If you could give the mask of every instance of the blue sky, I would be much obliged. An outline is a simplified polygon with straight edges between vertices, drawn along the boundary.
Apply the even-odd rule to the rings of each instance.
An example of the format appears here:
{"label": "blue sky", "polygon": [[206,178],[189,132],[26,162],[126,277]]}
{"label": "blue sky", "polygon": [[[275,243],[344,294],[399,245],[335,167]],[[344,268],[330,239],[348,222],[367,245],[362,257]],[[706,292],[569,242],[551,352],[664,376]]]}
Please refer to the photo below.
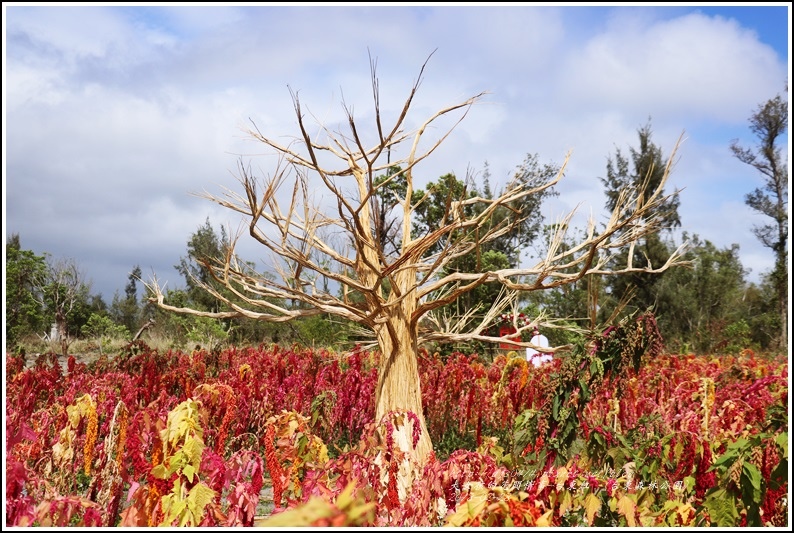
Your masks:
{"label": "blue sky", "polygon": [[[790,75],[790,9],[787,4],[740,6],[578,6],[574,5],[366,6],[112,6],[28,7],[3,3],[3,192],[5,237],[18,232],[23,248],[77,261],[106,302],[123,289],[133,265],[140,265],[146,278],[154,273],[171,288],[183,284],[173,267],[185,254],[188,237],[209,217],[215,227],[239,228],[240,218],[190,193],[238,187],[233,171],[241,153],[262,173],[272,169],[273,160],[241,132],[252,120],[270,137],[297,134],[288,86],[298,91],[304,107],[328,124],[340,122],[342,96],[364,122],[372,113],[368,52],[377,58],[383,115],[392,117],[402,105],[421,66],[432,52],[411,118],[415,125],[440,108],[483,91],[489,92],[419,173],[427,182],[451,171],[463,178],[468,168],[481,173],[487,160],[494,188],[502,186],[528,153],[537,153],[541,161],[560,163],[571,150],[567,174],[558,187],[559,197],[545,204],[542,212],[550,222],[577,207],[582,227],[586,216],[605,217],[602,182],[608,156],[636,145],[637,129],[651,120],[654,141],[668,155],[682,131],[685,135],[668,189],[680,188],[682,229],[723,247],[739,244],[740,256],[752,282],[772,267],[773,255],[752,236],[752,225],[767,222],[744,205],[744,195],[762,184],[756,171],[731,157],[730,141],[754,144],[747,120],[758,105],[784,91]],[[241,240],[240,254],[255,262],[265,257],[256,246]]]}

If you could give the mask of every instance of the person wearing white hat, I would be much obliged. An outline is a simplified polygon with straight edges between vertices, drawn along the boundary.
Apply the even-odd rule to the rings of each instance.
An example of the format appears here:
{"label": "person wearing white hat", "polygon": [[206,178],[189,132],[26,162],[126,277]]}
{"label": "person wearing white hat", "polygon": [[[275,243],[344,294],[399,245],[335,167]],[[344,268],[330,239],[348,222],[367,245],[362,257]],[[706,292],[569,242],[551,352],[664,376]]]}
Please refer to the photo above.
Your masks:
{"label": "person wearing white hat", "polygon": [[526,354],[527,360],[532,363],[535,367],[539,367],[542,363],[551,361],[552,357],[551,353],[544,352],[542,348],[549,348],[548,338],[541,334],[536,326],[533,331],[533,336],[530,342],[541,349],[536,349],[532,347],[527,347]]}

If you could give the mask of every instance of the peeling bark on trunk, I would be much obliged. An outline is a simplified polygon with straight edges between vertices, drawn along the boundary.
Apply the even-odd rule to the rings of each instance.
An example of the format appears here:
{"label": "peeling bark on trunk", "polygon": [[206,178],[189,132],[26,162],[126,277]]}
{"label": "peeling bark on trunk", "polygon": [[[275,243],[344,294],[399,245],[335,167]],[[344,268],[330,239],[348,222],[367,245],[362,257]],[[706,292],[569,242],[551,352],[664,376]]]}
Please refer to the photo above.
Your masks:
{"label": "peeling bark on trunk", "polygon": [[[404,504],[411,492],[412,485],[421,472],[433,449],[423,411],[420,379],[418,370],[416,334],[410,328],[403,315],[376,329],[382,355],[378,376],[375,416],[383,442],[389,442],[386,455],[380,454],[377,463],[396,462],[396,489],[400,504]],[[405,415],[385,418],[390,412],[410,412],[416,415],[416,419],[412,420]],[[419,424],[419,438],[414,447],[414,427],[417,420]],[[382,482],[389,484],[389,469],[385,468],[383,472]],[[392,423],[389,425],[381,424],[387,420]]]}
{"label": "peeling bark on trunk", "polygon": [[[378,336],[382,354],[382,359],[378,377],[376,396],[375,421],[380,422],[390,411],[411,411],[419,418],[421,432],[416,448],[408,451],[423,465],[432,450],[432,445],[425,421],[422,403],[421,387],[418,369],[416,343],[416,335],[412,336],[406,325],[399,322],[390,324],[391,332],[384,326]],[[406,425],[401,428],[394,428],[397,432],[408,431],[410,426]],[[405,435],[405,442],[412,442],[412,435]],[[394,342],[390,333],[394,334],[396,342]]]}

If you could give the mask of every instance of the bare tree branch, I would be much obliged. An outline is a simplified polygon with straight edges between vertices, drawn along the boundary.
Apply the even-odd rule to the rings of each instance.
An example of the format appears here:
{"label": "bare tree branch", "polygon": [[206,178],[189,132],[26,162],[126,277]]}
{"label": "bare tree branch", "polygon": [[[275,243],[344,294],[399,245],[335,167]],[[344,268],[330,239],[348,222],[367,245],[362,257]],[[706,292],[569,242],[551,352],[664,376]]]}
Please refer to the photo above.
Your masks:
{"label": "bare tree branch", "polygon": [[[631,253],[624,268],[610,269],[606,266],[617,250],[633,245],[641,238],[660,229],[655,211],[669,196],[661,196],[670,168],[666,168],[665,177],[655,190],[647,190],[647,184],[621,192],[604,230],[596,234],[592,219],[584,240],[563,251],[561,246],[575,211],[562,218],[548,245],[548,255],[531,267],[478,272],[444,272],[449,262],[509,232],[524,220],[518,213],[503,224],[479,231],[496,210],[556,185],[563,176],[570,153],[555,178],[540,186],[531,188],[514,181],[495,199],[476,197],[450,201],[444,219],[448,222],[425,235],[411,235],[411,222],[418,204],[411,203],[413,189],[412,168],[434,151],[482,96],[484,92],[434,113],[410,135],[400,132],[419,82],[420,76],[393,127],[384,137],[379,102],[375,98],[377,139],[374,145],[366,149],[350,109],[344,107],[355,149],[348,148],[345,138],[327,132],[334,146],[311,142],[296,92],[292,92],[305,155],[253,131],[250,135],[275,149],[282,157],[273,175],[258,182],[240,162],[239,168],[244,196],[228,190],[220,197],[205,193],[204,197],[249,218],[249,235],[273,253],[273,267],[283,280],[279,283],[233,267],[231,253],[224,264],[207,265],[215,277],[234,297],[224,296],[208,287],[204,287],[232,310],[217,313],[178,311],[218,317],[244,316],[261,320],[279,321],[326,312],[371,325],[386,323],[390,314],[409,297],[413,300],[411,322],[417,324],[421,317],[483,284],[497,282],[512,291],[544,290],[575,282],[589,274],[613,275],[640,271],[658,273],[682,262],[683,244],[664,264],[637,268],[631,262]],[[372,181],[373,174],[387,166],[375,163],[385,150],[411,139],[407,154],[392,164],[402,168],[392,179],[404,176],[408,190],[399,201],[402,206],[402,247],[394,257],[388,257],[373,234],[371,199],[377,190]],[[337,217],[330,217],[308,196],[309,173],[318,176],[337,205]],[[437,340],[496,340],[480,334],[488,324],[465,333],[455,325],[422,338]],[[419,142],[433,121],[461,110],[453,125],[420,153]],[[314,283],[319,276],[362,296],[368,311],[352,306],[345,297],[325,293]],[[325,228],[348,235],[353,254],[335,248],[322,237]],[[329,151],[344,161],[342,170],[320,166],[316,151]],[[286,212],[280,208],[278,192],[291,176],[295,176]],[[314,309],[293,310],[271,302],[275,299],[298,300]],[[353,179],[354,195],[347,196],[331,177]],[[483,205],[474,217],[465,217],[463,206]],[[155,284],[150,285],[161,306],[170,310]],[[445,243],[438,253],[427,254],[437,243]],[[373,90],[377,96],[377,78],[372,68]]]}
{"label": "bare tree branch", "polygon": [[[526,216],[511,207],[521,200],[554,187],[564,176],[565,163],[556,176],[538,187],[516,178],[497,198],[449,198],[441,223],[424,234],[413,235],[412,221],[428,194],[416,201],[413,169],[439,147],[486,93],[481,93],[436,111],[411,131],[406,130],[407,118],[427,63],[423,64],[406,100],[388,128],[380,102],[375,63],[369,58],[375,113],[372,134],[355,120],[352,108],[343,103],[347,132],[333,132],[323,123],[319,129],[327,138],[312,140],[297,93],[290,90],[299,130],[297,138],[287,146],[260,132],[254,123],[248,134],[279,154],[273,174],[257,179],[241,161],[238,166],[242,194],[225,189],[219,197],[205,192],[201,196],[244,216],[249,235],[272,254],[271,274],[258,272],[238,259],[234,251],[242,231],[231,240],[224,256],[204,263],[213,283],[194,282],[223,304],[221,312],[209,312],[170,305],[156,277],[147,286],[156,305],[171,311],[215,318],[245,317],[265,321],[280,322],[321,314],[335,315],[367,329],[382,353],[376,390],[376,419],[395,409],[422,412],[416,357],[418,346],[424,342],[501,342],[505,339],[488,334],[488,328],[504,308],[515,307],[519,293],[569,285],[589,274],[657,273],[682,263],[683,246],[673,252],[664,264],[637,268],[630,262],[619,268],[608,268],[618,251],[661,229],[658,208],[667,198],[662,192],[670,167],[656,189],[649,191],[647,182],[634,189],[621,191],[605,228],[598,233],[591,218],[584,239],[572,247],[561,246],[574,213],[562,217],[551,237],[546,256],[530,267],[473,272],[450,272],[449,263],[518,228]],[[377,191],[398,179],[406,181],[404,196],[396,199],[401,238],[396,250],[386,250]],[[489,310],[465,310],[460,316],[445,316],[439,308],[486,283],[501,283],[504,292]],[[423,417],[419,417],[423,432],[415,452],[424,457],[431,448]],[[531,324],[515,324],[518,334],[539,323],[554,327],[553,320],[538,315]],[[376,186],[375,175],[394,166],[400,170]],[[444,118],[452,123],[431,140],[425,138]],[[497,211],[509,214],[501,223],[489,224]],[[533,346],[526,342],[510,340],[517,346]],[[321,192],[310,194],[319,184]]]}

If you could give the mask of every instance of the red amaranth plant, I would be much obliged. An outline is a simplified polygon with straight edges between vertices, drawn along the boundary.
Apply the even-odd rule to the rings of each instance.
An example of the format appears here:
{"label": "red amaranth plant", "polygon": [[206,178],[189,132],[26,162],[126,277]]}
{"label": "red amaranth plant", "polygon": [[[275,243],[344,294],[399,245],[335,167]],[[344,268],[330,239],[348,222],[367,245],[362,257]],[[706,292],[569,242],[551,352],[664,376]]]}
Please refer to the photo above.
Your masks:
{"label": "red amaranth plant", "polygon": [[[161,353],[139,345],[134,351],[93,364],[77,363],[65,374],[51,357],[43,357],[30,368],[17,368],[7,358],[6,435],[7,525],[32,524],[38,508],[62,498],[91,501],[96,505],[74,507],[73,521],[93,523],[99,515],[103,524],[156,525],[165,518],[159,501],[172,492],[174,480],[154,478],[151,469],[164,461],[159,434],[170,412],[196,390],[232,390],[232,395],[203,396],[202,418],[207,445],[196,476],[218,494],[212,504],[226,506],[203,517],[202,525],[249,524],[258,481],[256,461],[267,462],[267,422],[284,408],[298,408],[306,424],[299,434],[320,436],[338,455],[327,461],[305,461],[295,469],[291,457],[301,457],[301,443],[274,430],[271,447],[284,472],[280,502],[289,509],[315,495],[333,501],[349,483],[355,483],[357,497],[376,505],[369,525],[441,525],[460,503],[463,479],[488,483],[497,473],[475,472],[473,462],[506,469],[505,460],[525,465],[536,450],[548,448],[561,431],[552,424],[551,382],[561,367],[527,368],[502,356],[489,365],[470,355],[457,354],[447,360],[424,354],[420,368],[426,420],[433,440],[452,430],[490,442],[488,432],[511,429],[515,410],[549,411],[536,422],[538,433],[511,456],[466,456],[472,451],[455,450],[444,463],[432,458],[398,506],[389,494],[391,461],[373,462],[377,452],[385,452],[389,442],[372,440],[377,354],[358,350],[345,355],[294,347],[234,348],[220,352]],[[575,386],[557,408],[573,410],[586,404],[574,432],[576,437],[600,436],[608,450],[622,461],[634,460],[639,476],[656,477],[672,483],[692,475],[696,487],[681,494],[695,504],[699,494],[714,507],[726,473],[718,467],[729,455],[746,453],[731,446],[742,441],[781,432],[787,427],[788,373],[786,360],[745,355],[738,357],[658,356],[638,369],[626,369],[621,396],[607,386],[592,391],[588,402]],[[779,445],[753,445],[760,481],[757,506],[765,520],[787,515],[779,505],[788,483],[779,474]],[[87,394],[95,400],[96,437],[89,417],[82,417],[70,443],[73,453],[60,467],[53,461],[53,449],[70,420],[66,409]],[[534,510],[508,498],[483,507],[501,520],[520,520],[523,512],[548,512],[557,487],[534,488],[530,497],[542,503]],[[714,403],[705,422],[701,388],[705,378],[714,381]],[[657,516],[660,524],[673,525],[675,512],[690,517],[691,510],[675,508]],[[122,422],[113,423],[114,410],[121,401],[128,409],[125,440]],[[118,464],[124,498],[117,499],[112,464]],[[596,514],[587,515],[588,525],[609,525]],[[650,513],[660,513],[661,497],[648,504]],[[604,495],[607,479],[593,475]],[[478,514],[470,522],[489,523],[486,514]],[[585,501],[573,496],[572,507],[580,510]],[[658,416],[652,426],[642,426],[651,414]],[[696,507],[697,521],[708,514]],[[739,489],[726,497],[742,499]],[[622,486],[614,491],[618,498],[625,496]],[[706,469],[710,461],[717,484]],[[558,514],[548,523],[561,525]],[[412,432],[409,445],[417,441]]]}

